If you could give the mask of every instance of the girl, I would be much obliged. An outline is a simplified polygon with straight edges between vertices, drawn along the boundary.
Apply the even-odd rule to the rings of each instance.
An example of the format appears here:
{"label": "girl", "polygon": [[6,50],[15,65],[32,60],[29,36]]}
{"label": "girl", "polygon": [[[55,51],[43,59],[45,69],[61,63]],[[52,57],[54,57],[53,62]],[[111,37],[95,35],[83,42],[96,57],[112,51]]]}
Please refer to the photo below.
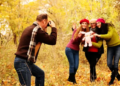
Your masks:
{"label": "girl", "polygon": [[[97,79],[96,72],[96,68],[95,67],[102,54],[104,51],[103,47],[103,43],[102,39],[99,38],[94,36],[91,40],[93,42],[91,43],[95,45],[90,47],[85,47],[84,46],[83,51],[85,51],[85,55],[90,65],[90,80],[91,82],[95,81],[96,77]],[[90,23],[91,25],[90,30],[96,33],[98,33],[96,27],[96,20],[98,19],[93,19],[89,21],[91,22]]]}
{"label": "girl", "polygon": [[[105,40],[106,40],[107,46],[107,64],[112,73],[111,74],[111,79],[109,83],[109,85],[113,84],[113,82],[116,76],[118,80],[120,80],[120,76],[118,72],[118,66],[120,55],[120,43],[119,36],[115,29],[115,27],[111,24],[105,23],[105,20],[101,18],[99,18],[98,20],[97,18],[97,22],[96,20],[97,24],[98,30],[102,32],[102,33],[98,35],[99,34],[95,34],[96,36]],[[114,61],[114,64],[111,63]]]}
{"label": "girl", "polygon": [[86,19],[82,19],[80,22],[80,26],[81,25],[78,29],[74,29],[71,40],[69,42],[66,47],[66,48],[65,52],[69,62],[69,76],[68,81],[75,83],[76,83],[75,76],[76,72],[78,68],[79,62],[79,50],[80,48],[79,47],[81,40],[83,37],[83,35],[78,33],[81,31],[85,31],[88,32],[89,30],[89,26],[88,28],[89,22],[90,21]]}

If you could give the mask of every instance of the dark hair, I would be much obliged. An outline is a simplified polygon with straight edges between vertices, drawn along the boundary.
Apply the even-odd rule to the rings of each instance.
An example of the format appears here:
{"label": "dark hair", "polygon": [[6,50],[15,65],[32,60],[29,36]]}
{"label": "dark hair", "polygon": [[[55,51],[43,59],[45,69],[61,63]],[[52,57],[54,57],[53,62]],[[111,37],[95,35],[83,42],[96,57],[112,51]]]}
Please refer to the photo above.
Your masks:
{"label": "dark hair", "polygon": [[107,34],[108,32],[109,26],[113,27],[115,26],[111,23],[104,23],[106,24],[102,23],[101,24],[101,28],[97,28],[97,33],[100,34]]}
{"label": "dark hair", "polygon": [[47,14],[41,14],[37,16],[36,20],[38,21],[42,21],[43,19],[47,19],[48,18]]}

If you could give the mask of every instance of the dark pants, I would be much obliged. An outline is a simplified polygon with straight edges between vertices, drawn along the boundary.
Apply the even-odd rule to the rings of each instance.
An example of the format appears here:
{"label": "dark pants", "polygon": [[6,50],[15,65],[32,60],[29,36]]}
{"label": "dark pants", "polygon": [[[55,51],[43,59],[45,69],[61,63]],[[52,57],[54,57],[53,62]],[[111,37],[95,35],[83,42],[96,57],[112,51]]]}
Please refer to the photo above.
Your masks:
{"label": "dark pants", "polygon": [[90,80],[95,80],[97,78],[96,73],[96,67],[95,67],[97,63],[101,56],[102,55],[95,52],[85,52],[85,55],[90,65]]}
{"label": "dark pants", "polygon": [[69,65],[70,69],[69,67],[69,73],[72,74],[70,73],[75,73],[77,71],[79,63],[79,51],[74,50],[70,48],[66,47],[66,48],[65,52],[69,62],[70,67]]}
{"label": "dark pants", "polygon": [[[110,70],[112,69],[116,69],[114,68],[118,69],[118,65],[120,57],[120,45],[113,47],[108,47],[107,50],[107,64]],[[114,62],[113,63],[113,61],[114,61]]]}
{"label": "dark pants", "polygon": [[26,62],[26,61],[27,60],[23,59],[16,57],[14,62],[14,66],[17,72],[19,79],[20,82],[22,86],[31,86],[31,75],[35,76],[36,78],[35,82],[35,86],[44,86],[44,71],[42,70],[34,64]]}

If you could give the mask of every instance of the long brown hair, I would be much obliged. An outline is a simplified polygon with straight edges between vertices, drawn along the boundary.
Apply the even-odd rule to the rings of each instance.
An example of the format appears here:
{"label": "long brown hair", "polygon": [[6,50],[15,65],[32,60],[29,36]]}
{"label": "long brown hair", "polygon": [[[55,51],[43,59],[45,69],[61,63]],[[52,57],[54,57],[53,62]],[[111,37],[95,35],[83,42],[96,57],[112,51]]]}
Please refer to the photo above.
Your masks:
{"label": "long brown hair", "polygon": [[[80,31],[83,31],[81,24],[79,28],[77,28],[77,30],[74,35],[73,40],[77,38]],[[87,27],[85,32],[89,32],[89,24],[88,27]]]}

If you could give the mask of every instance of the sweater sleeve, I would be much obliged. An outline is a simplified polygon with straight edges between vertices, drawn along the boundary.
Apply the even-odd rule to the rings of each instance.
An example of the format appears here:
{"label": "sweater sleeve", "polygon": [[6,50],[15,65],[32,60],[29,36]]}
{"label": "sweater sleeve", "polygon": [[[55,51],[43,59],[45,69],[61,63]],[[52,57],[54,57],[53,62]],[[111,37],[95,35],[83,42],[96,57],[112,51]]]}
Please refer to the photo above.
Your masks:
{"label": "sweater sleeve", "polygon": [[93,46],[97,48],[100,48],[102,46],[103,40],[99,40],[97,43],[93,42],[92,43]]}
{"label": "sweater sleeve", "polygon": [[77,38],[73,40],[73,44],[78,43],[80,43],[81,39],[81,37],[77,37]]}
{"label": "sweater sleeve", "polygon": [[47,34],[49,33],[47,33],[44,31],[43,31],[40,29],[37,34],[37,38],[38,42],[39,42],[51,45],[55,45],[56,44],[57,36],[57,29],[54,27],[53,27],[50,35]]}
{"label": "sweater sleeve", "polygon": [[100,37],[104,39],[110,39],[112,37],[113,33],[113,28],[111,27],[110,26],[107,34],[101,34]]}

